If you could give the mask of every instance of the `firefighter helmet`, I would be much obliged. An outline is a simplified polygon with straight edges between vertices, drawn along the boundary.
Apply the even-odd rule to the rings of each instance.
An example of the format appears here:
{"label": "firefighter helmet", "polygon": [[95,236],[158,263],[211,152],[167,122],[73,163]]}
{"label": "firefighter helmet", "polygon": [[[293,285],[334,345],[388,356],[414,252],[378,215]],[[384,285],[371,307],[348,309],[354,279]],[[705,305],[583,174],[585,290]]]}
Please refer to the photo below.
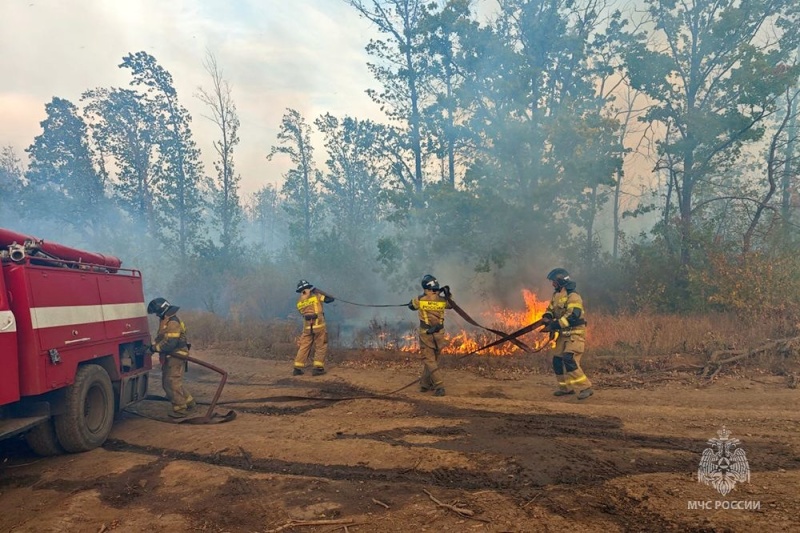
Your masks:
{"label": "firefighter helmet", "polygon": [[563,268],[555,268],[548,273],[547,278],[549,280],[559,287],[559,288],[565,286],[570,279],[568,271]]}
{"label": "firefighter helmet", "polygon": [[438,291],[440,288],[438,281],[435,277],[427,273],[421,280],[421,285],[423,289],[428,290],[433,290]]}
{"label": "firefighter helmet", "polygon": [[168,301],[164,298],[159,297],[150,301],[147,307],[148,314],[154,314],[162,318],[166,312],[171,308],[173,308],[177,311],[178,307],[174,306]]}
{"label": "firefighter helmet", "polygon": [[301,279],[297,284],[296,292],[299,293],[303,291],[304,290],[313,288],[313,285],[308,282],[308,281]]}

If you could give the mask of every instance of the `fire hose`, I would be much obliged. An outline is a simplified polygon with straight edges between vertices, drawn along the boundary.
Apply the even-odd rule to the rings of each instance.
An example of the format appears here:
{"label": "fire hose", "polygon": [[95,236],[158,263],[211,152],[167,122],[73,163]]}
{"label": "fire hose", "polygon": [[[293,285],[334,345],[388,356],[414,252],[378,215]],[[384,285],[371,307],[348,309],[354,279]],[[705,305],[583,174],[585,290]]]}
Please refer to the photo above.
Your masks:
{"label": "fire hose", "polygon": [[[221,375],[221,378],[211,402],[207,404],[209,408],[204,416],[179,419],[171,420],[170,422],[196,425],[205,424],[212,424],[228,422],[236,418],[236,411],[230,410],[224,414],[215,413],[216,406],[225,402],[219,402],[220,397],[228,376],[226,371],[214,365],[190,356],[170,355],[168,356],[173,357],[193,363],[217,373]],[[161,397],[148,396],[144,399],[149,399],[161,401],[168,399]],[[131,411],[136,415],[161,421],[162,420]]]}
{"label": "fire hose", "polygon": [[[542,350],[545,345],[537,349],[531,348],[517,338],[536,329],[544,324],[544,322],[538,321],[517,331],[508,334],[502,331],[486,327],[480,324],[476,321],[458,305],[454,301],[451,296],[449,286],[444,286],[440,291],[444,296],[451,308],[468,323],[483,330],[488,331],[500,337],[499,339],[485,346],[478,348],[467,354],[464,354],[459,357],[465,357],[479,352],[490,347],[495,346],[504,342],[511,342],[523,351],[527,353],[536,353]],[[339,298],[325,291],[321,291],[329,296],[339,301],[352,305],[364,307],[378,307],[382,308],[393,307],[405,307],[409,304],[364,304],[352,302]]]}
{"label": "fire hose", "polygon": [[215,407],[218,405],[221,394],[227,380],[228,372],[214,365],[189,356],[175,356],[213,371],[221,375],[220,382],[210,403],[207,411],[205,415],[201,417],[195,417],[183,419],[179,419],[177,423],[198,424],[206,424],[227,422],[235,419],[236,415],[235,411],[231,410],[226,414],[220,415],[214,412]]}
{"label": "fire hose", "polygon": [[[203,402],[197,402],[201,405],[208,405],[208,410],[204,416],[179,419],[172,423],[197,424],[207,424],[228,422],[236,418],[236,412],[231,410],[221,415],[214,412],[217,405],[305,400],[325,401],[334,402],[362,399],[381,399],[389,397],[419,382],[419,378],[395,390],[385,393],[367,394],[332,398],[296,395],[275,396],[235,400],[219,401],[220,397],[228,376],[226,371],[214,365],[189,356],[174,356],[213,371],[221,375],[220,382],[211,401],[207,404]],[[464,358],[505,342],[511,342],[527,353],[537,353],[548,345],[546,344],[534,350],[516,338],[531,332],[545,325],[545,321],[541,319],[511,333],[507,333],[480,325],[452,300],[448,287],[444,287],[443,291],[448,302],[456,313],[469,323],[501,337],[466,354],[460,354],[458,358]],[[383,305],[354,303],[334,297],[341,302],[364,307],[404,307],[408,304],[389,304]],[[149,396],[145,399],[165,401],[165,397]],[[163,420],[133,412],[137,415],[161,421]]]}

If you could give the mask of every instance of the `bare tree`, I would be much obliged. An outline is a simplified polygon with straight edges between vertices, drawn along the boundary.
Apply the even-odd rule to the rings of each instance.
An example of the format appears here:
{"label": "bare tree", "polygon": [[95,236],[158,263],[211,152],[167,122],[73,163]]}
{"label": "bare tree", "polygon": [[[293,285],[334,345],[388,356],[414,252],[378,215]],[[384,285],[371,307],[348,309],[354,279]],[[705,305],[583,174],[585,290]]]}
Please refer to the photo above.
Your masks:
{"label": "bare tree", "polygon": [[223,77],[223,73],[214,55],[209,51],[204,62],[205,69],[211,78],[212,86],[210,90],[199,88],[196,97],[207,106],[211,114],[203,115],[219,128],[220,138],[212,143],[219,159],[213,163],[217,174],[216,179],[212,181],[212,215],[219,224],[220,232],[221,249],[227,253],[238,243],[242,218],[242,210],[239,197],[239,184],[241,177],[235,173],[233,157],[234,148],[239,142],[238,131],[240,123],[229,83]]}

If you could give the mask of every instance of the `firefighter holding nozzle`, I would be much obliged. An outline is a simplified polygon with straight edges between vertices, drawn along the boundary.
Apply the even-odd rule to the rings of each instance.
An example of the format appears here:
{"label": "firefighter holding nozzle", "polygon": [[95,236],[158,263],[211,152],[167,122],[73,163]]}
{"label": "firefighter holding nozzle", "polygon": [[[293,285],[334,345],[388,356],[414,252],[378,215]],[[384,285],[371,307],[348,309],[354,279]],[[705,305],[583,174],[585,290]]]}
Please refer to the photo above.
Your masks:
{"label": "firefighter holding nozzle", "polygon": [[303,330],[298,342],[299,346],[294,363],[293,376],[302,375],[307,362],[313,351],[313,366],[312,375],[317,376],[325,374],[325,362],[328,346],[328,338],[324,312],[324,303],[332,303],[335,299],[315,287],[306,280],[302,279],[297,284],[296,291],[299,295],[297,305],[298,311],[303,318]]}
{"label": "firefighter holding nozzle", "polygon": [[584,400],[593,395],[592,384],[581,367],[580,362],[585,347],[586,321],[582,298],[576,290],[576,284],[570,277],[568,271],[562,268],[555,268],[547,275],[547,279],[552,282],[554,293],[543,317],[547,324],[543,331],[550,332],[558,332],[554,350],[553,367],[558,383],[558,388],[552,393],[556,396],[564,396],[578,393],[578,400]]}
{"label": "firefighter holding nozzle", "polygon": [[420,381],[420,392],[426,392],[433,389],[434,396],[445,396],[445,390],[442,377],[438,365],[438,359],[442,349],[445,345],[444,325],[445,309],[453,309],[447,298],[443,297],[442,292],[449,297],[449,287],[440,288],[439,283],[435,277],[428,274],[422,278],[421,283],[424,293],[412,299],[408,304],[409,309],[418,311],[420,323],[419,329],[420,355],[423,361],[423,369]]}
{"label": "firefighter holding nozzle", "polygon": [[175,418],[183,418],[187,416],[188,412],[196,406],[196,402],[188,391],[183,387],[183,379],[186,363],[185,357],[189,357],[189,345],[187,339],[185,324],[178,318],[177,313],[179,307],[171,304],[166,299],[158,297],[149,302],[147,309],[148,314],[155,314],[160,319],[159,327],[154,344],[147,347],[148,352],[159,353],[162,367],[162,386],[172,406],[169,416]]}

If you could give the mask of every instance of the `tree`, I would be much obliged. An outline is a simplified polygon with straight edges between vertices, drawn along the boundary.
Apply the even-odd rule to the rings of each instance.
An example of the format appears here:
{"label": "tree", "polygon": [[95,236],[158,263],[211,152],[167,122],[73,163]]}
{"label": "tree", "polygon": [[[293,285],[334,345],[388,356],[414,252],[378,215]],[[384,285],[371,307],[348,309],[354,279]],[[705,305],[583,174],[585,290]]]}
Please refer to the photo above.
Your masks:
{"label": "tree", "polygon": [[285,181],[281,191],[285,199],[284,207],[289,217],[290,234],[305,246],[310,246],[313,231],[319,218],[317,211],[319,196],[317,185],[320,179],[319,172],[315,167],[313,156],[313,147],[310,140],[311,129],[299,112],[289,108],[283,117],[278,135],[279,144],[272,147],[267,159],[271,161],[278,153],[287,155],[294,166],[285,175]]}
{"label": "tree", "polygon": [[218,176],[212,183],[212,207],[213,217],[221,228],[220,240],[224,258],[228,258],[232,249],[236,249],[239,243],[242,217],[239,193],[240,176],[236,174],[233,159],[234,150],[239,141],[238,132],[240,124],[235,103],[232,98],[230,85],[223,77],[215,57],[209,52],[203,65],[211,78],[212,90],[200,88],[197,97],[210,109],[210,116],[206,117],[218,127],[220,138],[213,145],[218,157],[214,164]]}
{"label": "tree", "polygon": [[645,0],[656,33],[641,31],[633,35],[634,40],[627,48],[626,62],[632,86],[656,103],[645,116],[645,120],[660,123],[667,133],[658,143],[660,158],[658,167],[669,172],[669,195],[675,194],[678,206],[680,263],[685,269],[690,265],[693,249],[699,244],[695,231],[696,199],[706,200],[717,190],[725,190],[726,171],[734,166],[745,146],[760,139],[763,134],[762,122],[775,110],[776,97],[788,85],[792,72],[775,68],[796,45],[793,41],[797,32],[787,26],[787,17],[794,3],[790,0],[757,0],[746,2],[721,2],[714,0],[696,0],[687,4],[669,0]]}
{"label": "tree", "polygon": [[600,53],[605,42],[596,38],[602,29],[616,22],[620,15],[608,11],[606,3],[593,0],[571,1],[506,0],[502,2],[496,20],[460,36],[466,90],[473,92],[469,103],[462,97],[463,107],[470,110],[469,127],[479,138],[476,155],[466,173],[466,186],[481,196],[501,196],[519,221],[507,233],[506,252],[516,255],[523,253],[516,242],[529,242],[533,247],[570,242],[574,228],[581,228],[587,236],[580,258],[589,262],[594,255],[594,222],[596,214],[607,198],[606,190],[613,186],[623,153],[616,122],[605,117],[608,94],[598,95],[597,87],[605,70],[609,67]]}
{"label": "tree", "polygon": [[797,182],[798,171],[800,156],[797,152],[797,138],[799,131],[798,124],[800,117],[798,102],[800,95],[800,89],[795,82],[786,92],[787,116],[785,143],[783,149],[783,155],[784,167],[781,173],[780,187],[781,197],[781,217],[784,240],[789,235],[792,224],[791,210],[793,202],[797,204],[800,191]]}
{"label": "tree", "polygon": [[113,168],[117,170],[112,185],[114,197],[120,207],[137,223],[144,227],[148,227],[151,235],[156,234],[153,217],[153,182],[155,178],[158,134],[155,117],[150,114],[148,106],[142,95],[127,89],[110,88],[86,91],[81,98],[87,102],[84,112],[92,126],[92,135],[100,151],[113,159]]}
{"label": "tree", "polygon": [[370,121],[362,121],[349,117],[339,120],[330,114],[326,114],[315,121],[315,125],[325,137],[325,145],[328,155],[326,163],[329,172],[323,174],[321,183],[324,200],[323,204],[326,214],[333,226],[337,227],[352,249],[361,248],[367,241],[366,237],[376,229],[381,215],[381,195],[383,184],[382,175],[372,167],[372,148],[376,143],[378,128]]}
{"label": "tree", "polygon": [[284,242],[285,235],[288,224],[283,215],[282,200],[276,187],[270,183],[253,193],[248,203],[248,210],[249,218],[255,231],[255,239],[259,249],[263,251],[273,251],[277,249],[280,243]]}
{"label": "tree", "polygon": [[466,73],[463,66],[464,62],[462,40],[477,29],[478,25],[471,17],[471,8],[472,0],[449,0],[439,12],[431,11],[423,22],[424,36],[423,47],[429,56],[428,63],[429,74],[428,79],[432,101],[423,108],[423,116],[431,133],[431,139],[436,147],[434,151],[438,157],[447,162],[442,171],[442,179],[452,187],[456,187],[456,166],[459,152],[465,149],[471,136],[463,124],[468,115],[461,102],[461,98],[466,96],[464,89]]}
{"label": "tree", "polygon": [[0,148],[0,223],[4,223],[11,222],[13,215],[17,212],[18,208],[19,196],[23,186],[23,171],[22,162],[11,145]]}
{"label": "tree", "polygon": [[424,186],[424,167],[421,105],[425,98],[424,89],[425,83],[423,78],[427,68],[422,50],[422,23],[428,11],[428,4],[423,0],[345,0],[365,18],[374,24],[381,33],[386,34],[387,40],[371,40],[366,49],[368,53],[378,59],[380,63],[369,63],[368,67],[375,77],[384,87],[384,91],[367,90],[370,96],[392,120],[400,121],[407,126],[410,147],[413,157],[413,174],[408,185],[413,193],[420,194]]}
{"label": "tree", "polygon": [[25,176],[30,186],[26,192],[26,202],[29,208],[35,207],[42,216],[72,228],[87,238],[92,237],[102,227],[105,197],[101,177],[93,165],[92,155],[89,149],[87,127],[74,104],[62,98],[55,97],[45,107],[47,117],[40,123],[43,131],[26,150],[29,156],[29,166]]}
{"label": "tree", "polygon": [[191,115],[179,102],[171,74],[158,64],[155,58],[143,51],[126,55],[119,67],[131,70],[133,86],[144,87],[143,101],[150,115],[154,117],[157,130],[156,139],[160,150],[153,183],[156,190],[154,215],[163,233],[162,237],[176,246],[181,265],[185,265],[191,246],[196,243],[202,224],[202,212],[204,204],[201,192],[203,177],[199,151],[193,139],[191,129]]}

